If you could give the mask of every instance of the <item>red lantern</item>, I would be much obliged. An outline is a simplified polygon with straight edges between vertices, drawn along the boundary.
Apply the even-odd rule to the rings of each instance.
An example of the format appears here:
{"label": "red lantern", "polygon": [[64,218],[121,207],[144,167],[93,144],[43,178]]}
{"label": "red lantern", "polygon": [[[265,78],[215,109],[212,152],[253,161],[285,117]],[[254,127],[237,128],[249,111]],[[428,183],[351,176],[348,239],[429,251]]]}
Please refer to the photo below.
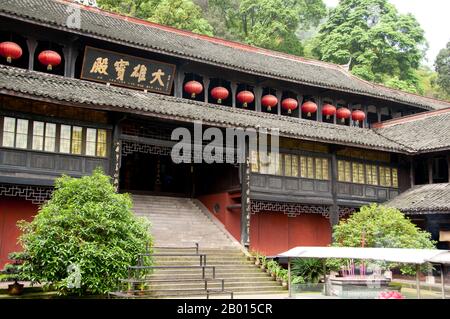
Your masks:
{"label": "red lantern", "polygon": [[342,124],[347,119],[350,117],[351,113],[349,109],[345,107],[340,107],[342,108],[337,109],[336,113],[336,117],[341,120]]}
{"label": "red lantern", "polygon": [[218,101],[216,102],[219,103],[220,103],[228,97],[229,93],[227,89],[223,87],[216,87],[211,90],[211,96]]}
{"label": "red lantern", "polygon": [[270,94],[263,96],[261,100],[261,104],[266,107],[268,111],[271,111],[272,107],[276,106],[278,102],[278,98],[273,95]]}
{"label": "red lantern", "polygon": [[47,70],[52,70],[53,66],[58,66],[61,62],[61,57],[57,52],[50,50],[47,50],[43,51],[39,54],[38,59],[40,63],[47,66]]}
{"label": "red lantern", "polygon": [[199,94],[203,91],[203,87],[202,84],[196,81],[188,81],[184,86],[184,91],[192,96],[191,97],[191,98],[195,98],[197,94]]}
{"label": "red lantern", "polygon": [[242,103],[243,107],[247,107],[248,103],[249,103],[253,102],[254,98],[254,94],[252,92],[244,90],[245,91],[242,91],[237,94],[237,98],[240,103]]}
{"label": "red lantern", "polygon": [[328,119],[336,114],[336,107],[330,104],[327,103],[323,105],[322,110],[322,114],[326,116],[326,119]]}
{"label": "red lantern", "polygon": [[356,122],[358,124],[364,120],[366,116],[364,112],[360,110],[354,110],[351,115],[352,115],[352,120]]}
{"label": "red lantern", "polygon": [[304,103],[303,104],[301,108],[301,109],[303,113],[307,113],[307,116],[310,117],[313,112],[314,114],[317,110],[317,104],[311,101],[308,101]]}
{"label": "red lantern", "polygon": [[13,42],[3,42],[1,43],[0,44],[0,55],[6,58],[7,62],[11,63],[13,59],[19,59],[22,55],[22,51],[21,47],[17,44]]}
{"label": "red lantern", "polygon": [[281,104],[283,109],[287,110],[289,115],[290,114],[291,114],[293,110],[297,109],[298,105],[298,101],[292,98],[287,98],[283,100]]}

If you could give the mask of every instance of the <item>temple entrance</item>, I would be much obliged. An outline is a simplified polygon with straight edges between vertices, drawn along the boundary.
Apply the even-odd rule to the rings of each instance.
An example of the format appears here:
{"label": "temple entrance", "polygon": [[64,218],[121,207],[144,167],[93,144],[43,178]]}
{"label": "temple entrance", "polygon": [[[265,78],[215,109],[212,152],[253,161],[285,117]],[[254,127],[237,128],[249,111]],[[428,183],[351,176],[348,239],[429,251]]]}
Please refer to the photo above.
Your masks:
{"label": "temple entrance", "polygon": [[177,164],[173,163],[169,155],[153,154],[138,152],[133,152],[122,157],[120,173],[120,187],[121,191],[133,193],[142,193],[179,196],[191,196],[193,189],[193,181],[191,169],[191,164]]}

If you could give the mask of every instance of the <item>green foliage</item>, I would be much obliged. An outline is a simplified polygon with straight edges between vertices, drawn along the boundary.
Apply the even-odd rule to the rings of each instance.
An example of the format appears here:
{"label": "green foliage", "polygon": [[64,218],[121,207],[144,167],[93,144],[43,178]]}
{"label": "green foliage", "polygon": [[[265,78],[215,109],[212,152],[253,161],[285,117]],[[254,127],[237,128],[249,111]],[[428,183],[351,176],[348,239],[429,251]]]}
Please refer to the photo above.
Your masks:
{"label": "green foliage", "polygon": [[[386,0],[342,0],[336,8],[331,11],[328,21],[322,25],[318,37],[317,45],[314,49],[314,53],[322,60],[342,64],[348,63],[351,57],[351,69],[352,73],[367,80],[382,83],[387,83],[399,88],[404,88],[412,92],[412,87],[416,87],[417,82],[413,71],[418,68],[426,47],[424,32],[415,18],[411,15],[403,15],[398,13],[395,7]],[[415,91],[419,91],[418,86]]]}
{"label": "green foliage", "polygon": [[436,71],[438,75],[436,82],[440,87],[446,94],[450,101],[450,41],[446,44],[446,48],[442,49],[439,53],[436,59],[435,64]]}
{"label": "green foliage", "polygon": [[151,16],[153,10],[156,5],[161,0],[97,0],[97,4],[102,9],[127,15],[145,19]]}
{"label": "green foliage", "polygon": [[[363,238],[364,238],[364,247],[403,248],[430,249],[434,249],[436,242],[432,241],[430,233],[421,230],[415,225],[402,213],[397,209],[375,204],[368,206],[362,206],[359,211],[355,213],[349,218],[341,222],[333,228],[334,246],[355,247],[361,247]],[[331,259],[326,264],[334,269],[339,269],[339,264],[346,264],[341,260]],[[407,273],[414,273],[411,267],[406,266],[401,268],[402,272]],[[394,267],[394,263],[387,266]]]}
{"label": "green foliage", "polygon": [[435,243],[431,239],[431,234],[421,230],[415,225],[402,213],[397,209],[375,204],[368,206],[362,206],[359,211],[346,220],[342,220],[339,224],[334,227],[333,233],[335,246],[357,247],[361,247],[362,239],[364,237],[365,247],[405,248],[424,248],[431,249],[435,248]]}
{"label": "green foliage", "polygon": [[[305,30],[318,24],[321,18],[325,16],[326,12],[326,8],[322,0],[243,0],[239,1],[235,0],[212,0],[207,3],[209,3],[208,12],[213,12],[223,19],[212,18],[212,25],[224,25],[226,30],[233,35],[230,38],[248,43],[252,45],[297,55],[303,55],[303,46],[295,33],[299,30]],[[227,33],[223,32],[217,35],[227,37]],[[212,14],[208,14],[207,17],[212,17]]]}
{"label": "green foliage", "polygon": [[[103,174],[100,170],[96,170],[92,175],[80,178],[73,178],[64,176],[56,180],[55,189],[51,198],[40,210],[32,222],[20,221],[19,226],[24,232],[20,238],[26,257],[21,270],[28,279],[49,284],[62,294],[69,293],[88,294],[103,294],[114,289],[119,279],[127,276],[127,267],[136,263],[137,255],[145,250],[147,244],[151,244],[151,238],[148,232],[149,225],[142,219],[135,217],[131,211],[132,203],[128,194],[116,194],[109,177]],[[79,268],[81,276],[81,286],[77,288],[67,288],[71,278],[68,273],[68,268],[71,264]]]}
{"label": "green foliage", "polygon": [[195,4],[190,0],[162,0],[155,8],[148,20],[157,23],[174,27],[180,29],[191,31],[195,33],[203,34],[211,36],[213,35],[213,29],[207,20],[202,17],[202,13],[200,7]]}
{"label": "green foliage", "polygon": [[302,277],[303,281],[307,283],[318,283],[321,278],[323,277],[324,273],[324,262],[322,259],[308,258],[296,258],[292,260],[291,272],[295,276]]}

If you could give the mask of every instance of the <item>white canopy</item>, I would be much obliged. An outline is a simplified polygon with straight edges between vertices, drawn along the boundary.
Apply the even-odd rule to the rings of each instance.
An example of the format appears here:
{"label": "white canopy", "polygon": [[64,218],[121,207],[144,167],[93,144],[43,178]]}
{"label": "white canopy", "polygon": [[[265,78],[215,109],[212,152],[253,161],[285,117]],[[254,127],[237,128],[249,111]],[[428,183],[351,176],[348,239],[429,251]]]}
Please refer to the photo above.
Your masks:
{"label": "white canopy", "polygon": [[428,261],[434,263],[442,264],[446,264],[446,265],[450,264],[450,252],[444,252],[427,260]]}
{"label": "white canopy", "polygon": [[342,247],[306,247],[298,246],[278,255],[278,257],[305,258],[339,258],[352,259],[377,260],[400,263],[421,264],[433,260],[442,254],[442,256],[446,255],[447,261],[450,261],[450,251],[446,250],[418,249],[394,248],[364,248]]}

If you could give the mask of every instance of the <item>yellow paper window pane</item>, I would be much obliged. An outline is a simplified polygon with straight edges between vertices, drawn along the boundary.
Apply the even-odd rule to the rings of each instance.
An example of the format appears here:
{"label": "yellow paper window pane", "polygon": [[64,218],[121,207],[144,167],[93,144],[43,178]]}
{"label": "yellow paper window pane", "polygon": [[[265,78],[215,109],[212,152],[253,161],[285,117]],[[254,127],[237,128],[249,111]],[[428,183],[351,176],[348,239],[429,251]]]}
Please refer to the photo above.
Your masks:
{"label": "yellow paper window pane", "polygon": [[[257,151],[253,150],[252,152],[251,150],[251,158],[250,156],[251,161],[250,166],[251,164],[251,171],[254,172],[259,172],[258,159],[258,155]],[[100,154],[97,156],[101,156]]]}
{"label": "yellow paper window pane", "polygon": [[285,176],[292,176],[291,157],[291,155],[284,155],[285,172]]}
{"label": "yellow paper window pane", "polygon": [[392,185],[394,188],[398,188],[398,170],[395,168],[393,168],[392,171]]}
{"label": "yellow paper window pane", "polygon": [[44,147],[45,151],[52,152],[56,151],[55,150],[56,132],[56,124],[48,123],[46,123],[45,128],[45,145]]}
{"label": "yellow paper window pane", "polygon": [[370,185],[372,185],[373,184],[372,169],[371,165],[366,165],[366,183]]}
{"label": "yellow paper window pane", "polygon": [[300,173],[302,178],[306,178],[307,176],[307,161],[305,156],[301,156],[300,159]]}
{"label": "yellow paper window pane", "polygon": [[327,159],[322,159],[322,163],[323,177],[324,180],[329,180],[329,160]]}
{"label": "yellow paper window pane", "polygon": [[14,147],[15,129],[15,118],[6,117],[4,118],[3,131],[3,140],[2,145],[5,147]]}
{"label": "yellow paper window pane", "polygon": [[345,169],[344,162],[340,160],[337,162],[338,176],[338,181],[342,181],[341,182],[345,181]]}
{"label": "yellow paper window pane", "polygon": [[16,141],[15,146],[18,148],[26,149],[28,144],[28,120],[19,119],[17,120],[16,137]]}
{"label": "yellow paper window pane", "polygon": [[385,170],[386,174],[386,185],[387,187],[391,187],[392,186],[391,179],[391,170],[390,168],[386,168]]}
{"label": "yellow paper window pane", "polygon": [[314,179],[314,167],[313,158],[311,157],[307,157],[307,177],[311,179]]}
{"label": "yellow paper window pane", "polygon": [[316,180],[317,179],[323,179],[322,168],[322,162],[320,158],[316,158],[315,161]]}
{"label": "yellow paper window pane", "polygon": [[36,121],[34,122],[33,123],[33,130],[32,149],[35,150],[43,150],[44,144],[44,124],[45,123]]}
{"label": "yellow paper window pane", "polygon": [[358,177],[359,175],[358,181],[360,184],[364,184],[365,182],[364,170],[364,166],[361,162],[359,165],[358,163]]}
{"label": "yellow paper window pane", "polygon": [[384,167],[380,167],[379,169],[380,183],[381,186],[387,186],[386,181],[386,176],[385,169]]}
{"label": "yellow paper window pane", "polygon": [[351,182],[352,178],[351,180],[351,163],[349,161],[345,161],[345,181],[347,182]]}
{"label": "yellow paper window pane", "polygon": [[75,125],[72,129],[72,144],[71,153],[74,154],[81,154],[82,150],[82,128],[80,127],[75,127]]}
{"label": "yellow paper window pane", "polygon": [[354,183],[358,183],[359,176],[358,173],[358,164],[356,163],[352,163],[352,182]]}
{"label": "yellow paper window pane", "polygon": [[96,154],[96,145],[97,131],[96,129],[88,128],[86,130],[86,155],[91,156],[95,156]]}
{"label": "yellow paper window pane", "polygon": [[298,161],[298,156],[294,155],[292,157],[292,167],[291,165],[292,175],[293,177],[297,177],[299,176],[298,165],[299,164]]}
{"label": "yellow paper window pane", "polygon": [[372,171],[373,185],[378,185],[378,172],[377,167],[376,165],[372,165]]}

